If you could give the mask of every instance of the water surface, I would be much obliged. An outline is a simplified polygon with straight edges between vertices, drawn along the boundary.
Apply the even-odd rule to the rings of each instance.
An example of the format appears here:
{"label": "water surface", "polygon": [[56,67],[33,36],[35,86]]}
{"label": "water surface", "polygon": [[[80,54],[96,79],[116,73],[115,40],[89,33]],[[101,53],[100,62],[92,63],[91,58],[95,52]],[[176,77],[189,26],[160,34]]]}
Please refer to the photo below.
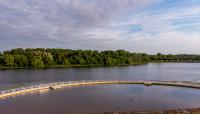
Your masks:
{"label": "water surface", "polygon": [[148,87],[141,85],[115,84],[105,85],[80,86],[78,87],[64,88],[55,90],[51,90],[44,92],[35,92],[23,95],[20,95],[6,99],[0,101],[0,114],[23,114],[21,113],[28,114],[99,114],[102,112],[107,112],[124,111],[128,112],[135,111],[154,110],[158,110],[190,108],[195,108],[200,107],[200,90],[196,89],[183,88],[179,87],[156,86],[152,86]]}
{"label": "water surface", "polygon": [[65,68],[61,68],[39,69],[16,69],[0,70],[0,86],[11,85],[20,84],[24,84],[38,82],[51,82],[58,81],[79,80],[103,80],[107,79],[108,80],[112,79],[121,80],[173,80],[196,81],[200,80],[200,63],[148,63],[150,64],[145,64],[133,66],[110,67],[81,67]]}
{"label": "water surface", "polygon": [[[0,100],[0,114],[23,114],[21,113],[30,114],[57,114],[55,113],[64,114],[97,114],[101,112],[118,111],[132,111],[155,110],[164,109],[187,108],[195,108],[200,107],[200,90],[196,89],[182,88],[173,87],[157,86],[146,87],[141,85],[114,85],[109,85],[83,86],[79,87],[65,88],[52,91],[40,92],[35,92],[17,96],[2,100]],[[146,64],[133,66],[111,67],[80,67],[62,68],[40,69],[14,69],[0,70],[0,90],[14,86],[19,85],[34,83],[42,83],[59,81],[80,80],[167,80],[190,81],[200,81],[200,63],[150,63]]]}

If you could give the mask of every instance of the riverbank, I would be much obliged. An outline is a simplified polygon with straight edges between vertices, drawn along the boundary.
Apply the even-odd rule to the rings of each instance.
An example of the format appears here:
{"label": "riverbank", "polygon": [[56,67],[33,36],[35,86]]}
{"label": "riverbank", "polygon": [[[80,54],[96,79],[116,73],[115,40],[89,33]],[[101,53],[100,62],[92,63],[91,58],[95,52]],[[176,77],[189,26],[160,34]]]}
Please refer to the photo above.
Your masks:
{"label": "riverbank", "polygon": [[200,108],[193,108],[191,109],[181,109],[167,110],[152,111],[144,111],[138,112],[140,111],[130,112],[104,112],[100,114],[200,114]]}
{"label": "riverbank", "polygon": [[200,63],[200,61],[193,62],[189,61],[191,62],[187,61],[150,61],[148,62],[135,63],[129,64],[111,65],[93,65],[95,64],[88,65],[84,65],[76,64],[72,65],[74,64],[68,65],[57,65],[45,66],[41,68],[29,67],[14,67],[0,66],[0,69],[42,69],[57,68],[63,68],[78,67],[116,67],[129,66],[140,65],[152,63]]}
{"label": "riverbank", "polygon": [[148,64],[148,62],[142,62],[140,63],[127,64],[115,65],[82,65],[78,64],[72,65],[57,65],[45,66],[41,68],[27,67],[14,67],[0,66],[0,69],[41,69],[56,68],[61,68],[76,67],[113,67],[128,66],[132,66],[137,65]]}

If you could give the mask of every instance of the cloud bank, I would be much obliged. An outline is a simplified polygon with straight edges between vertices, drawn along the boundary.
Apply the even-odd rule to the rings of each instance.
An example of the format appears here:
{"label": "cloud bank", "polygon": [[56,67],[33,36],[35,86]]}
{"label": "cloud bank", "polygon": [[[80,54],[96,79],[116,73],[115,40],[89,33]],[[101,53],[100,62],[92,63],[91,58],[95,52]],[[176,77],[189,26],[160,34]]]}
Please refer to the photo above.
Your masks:
{"label": "cloud bank", "polygon": [[175,1],[171,0],[125,0],[17,0],[0,0],[0,48],[3,50],[20,47],[23,48],[31,47],[58,48],[85,49],[95,49],[99,50],[110,49],[124,49],[133,52],[139,52],[154,53],[158,52],[169,53],[195,53],[200,54],[200,2],[197,0],[179,0]]}

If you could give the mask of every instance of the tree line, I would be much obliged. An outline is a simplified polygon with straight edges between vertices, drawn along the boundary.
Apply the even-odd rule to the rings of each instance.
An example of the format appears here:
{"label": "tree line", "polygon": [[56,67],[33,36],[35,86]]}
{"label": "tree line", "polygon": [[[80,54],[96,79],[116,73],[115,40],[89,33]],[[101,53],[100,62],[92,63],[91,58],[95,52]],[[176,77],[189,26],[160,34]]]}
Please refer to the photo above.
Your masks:
{"label": "tree line", "polygon": [[35,49],[29,48],[25,49],[19,48],[14,49],[10,50],[0,53],[0,66],[3,67],[25,67],[40,68],[56,66],[62,66],[83,65],[104,66],[113,66],[126,65],[137,64],[155,61],[160,62],[199,62],[200,60],[200,55],[188,55],[184,54],[180,55],[164,55],[160,53],[156,55],[149,55],[145,53],[133,53],[123,50],[115,50],[117,51],[109,50],[102,51],[92,50],[80,50],[62,49],[46,48],[48,49],[40,48],[33,48]]}

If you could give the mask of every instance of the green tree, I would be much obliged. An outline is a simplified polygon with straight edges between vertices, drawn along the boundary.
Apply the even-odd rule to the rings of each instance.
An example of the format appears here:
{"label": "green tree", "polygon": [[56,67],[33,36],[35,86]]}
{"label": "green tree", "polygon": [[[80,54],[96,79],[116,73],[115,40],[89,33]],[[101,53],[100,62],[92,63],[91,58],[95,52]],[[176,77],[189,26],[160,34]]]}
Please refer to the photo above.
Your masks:
{"label": "green tree", "polygon": [[37,56],[33,57],[33,59],[31,63],[31,66],[35,68],[43,68],[44,67],[44,63],[41,56]]}
{"label": "green tree", "polygon": [[82,58],[79,59],[79,64],[84,65],[85,64],[85,60]]}
{"label": "green tree", "polygon": [[51,53],[47,52],[49,53],[46,52],[43,54],[44,58],[43,56],[44,59],[43,60],[46,65],[52,65],[54,61],[53,57],[52,57]]}
{"label": "green tree", "polygon": [[161,53],[157,53],[157,56],[161,56],[162,54]]}
{"label": "green tree", "polygon": [[14,65],[14,59],[13,55],[4,55],[3,59],[4,57],[4,62],[6,66],[13,67]]}
{"label": "green tree", "polygon": [[14,62],[16,67],[28,67],[29,64],[28,61],[27,57],[23,55],[14,55]]}
{"label": "green tree", "polygon": [[69,59],[65,58],[64,57],[62,64],[65,65],[70,65],[70,63]]}

